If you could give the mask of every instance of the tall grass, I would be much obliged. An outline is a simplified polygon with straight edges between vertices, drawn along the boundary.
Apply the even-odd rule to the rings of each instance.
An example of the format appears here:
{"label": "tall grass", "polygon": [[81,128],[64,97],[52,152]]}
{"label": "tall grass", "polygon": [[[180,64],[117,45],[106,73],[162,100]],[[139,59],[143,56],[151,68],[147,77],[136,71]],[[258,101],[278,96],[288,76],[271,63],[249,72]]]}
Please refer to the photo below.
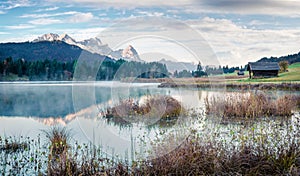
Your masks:
{"label": "tall grass", "polygon": [[69,158],[69,155],[68,150],[71,146],[68,144],[70,136],[70,131],[69,131],[64,127],[53,126],[49,131],[45,130],[44,132],[46,137],[49,141],[50,142],[48,159],[48,175],[58,175],[69,174],[74,166],[73,161],[73,160]]}
{"label": "tall grass", "polygon": [[282,175],[290,173],[295,175],[300,174],[299,158],[300,154],[298,147],[300,146],[294,146],[278,152],[279,157],[275,158],[273,154],[268,154],[266,150],[261,150],[261,148],[256,148],[252,146],[245,146],[239,150],[231,151],[234,153],[228,156],[225,149],[209,145],[203,146],[198,143],[192,142],[198,140],[196,139],[188,141],[176,150],[162,157],[143,163],[141,173],[148,175]]}
{"label": "tall grass", "polygon": [[145,103],[140,104],[132,99],[123,100],[119,102],[116,106],[107,109],[105,116],[107,119],[111,119],[116,122],[125,124],[129,122],[141,122],[150,123],[155,122],[161,120],[167,120],[178,117],[185,112],[184,108],[179,101],[170,96],[151,96],[146,99]]}
{"label": "tall grass", "polygon": [[1,148],[0,153],[0,175],[42,175],[46,169],[47,163],[47,158],[46,153],[45,146],[41,145],[40,135],[39,134],[36,140],[31,139],[28,137],[21,136],[17,136],[11,137],[12,136],[2,137],[0,135],[0,144]]}
{"label": "tall grass", "polygon": [[0,151],[8,152],[9,153],[13,153],[21,150],[25,150],[29,148],[29,147],[28,143],[20,140],[19,138],[15,137],[11,138],[13,137],[2,139],[1,135],[0,137]]}
{"label": "tall grass", "polygon": [[282,96],[275,99],[271,97],[266,95],[265,93],[261,93],[257,92],[258,93],[250,93],[244,94],[238,93],[234,94],[230,94],[226,96],[220,96],[218,97],[214,96],[209,98],[208,95],[205,99],[205,105],[207,114],[212,114],[226,119],[230,119],[238,117],[239,118],[252,118],[274,116],[290,116],[293,114],[293,110],[295,110],[297,106],[297,101],[294,99],[300,99],[296,97],[298,96],[286,95]]}
{"label": "tall grass", "polygon": [[[221,131],[214,129],[205,129],[207,132],[200,134],[195,130],[179,147],[174,150],[161,157],[141,162],[140,167],[135,171],[141,175],[300,175],[300,124],[291,127],[289,123],[285,123],[281,128],[277,128],[277,124],[272,124],[267,127],[264,123],[261,127],[250,126],[245,128],[241,126],[241,131],[231,131],[227,134]],[[168,146],[161,146],[160,151],[164,150]],[[265,129],[266,127],[271,129]]]}
{"label": "tall grass", "polygon": [[[53,175],[57,176],[66,175],[70,176],[77,175],[123,175],[126,169],[126,167],[110,158],[104,156],[103,151],[102,153],[101,148],[97,147],[92,144],[80,144],[76,142],[72,145],[70,140],[72,135],[68,129],[64,127],[54,127],[49,130],[45,131],[44,132],[50,143],[49,150],[48,159],[47,174],[52,176]],[[127,168],[128,171],[128,165]]]}
{"label": "tall grass", "polygon": [[[16,153],[0,151],[0,173],[15,175],[300,175],[300,129],[299,116],[295,116],[294,119],[288,118],[278,122],[268,119],[269,121],[261,122],[248,126],[241,125],[236,127],[212,125],[206,124],[202,130],[196,129],[191,129],[190,134],[179,146],[170,152],[167,149],[174,139],[167,136],[163,139],[156,141],[157,147],[156,151],[167,154],[153,159],[152,157],[142,161],[133,161],[131,165],[127,162],[113,159],[102,152],[101,147],[97,147],[91,144],[80,144],[72,140],[72,136],[69,130],[65,128],[52,128],[44,133],[49,142],[46,146],[41,146],[38,139],[36,143],[31,139],[27,138],[19,142],[25,142],[30,146],[30,150],[18,150]],[[9,144],[12,138],[0,139],[0,145],[5,144],[6,139]],[[154,151],[151,156],[156,156]],[[47,148],[44,152],[43,148]],[[170,140],[166,142],[165,139]]]}

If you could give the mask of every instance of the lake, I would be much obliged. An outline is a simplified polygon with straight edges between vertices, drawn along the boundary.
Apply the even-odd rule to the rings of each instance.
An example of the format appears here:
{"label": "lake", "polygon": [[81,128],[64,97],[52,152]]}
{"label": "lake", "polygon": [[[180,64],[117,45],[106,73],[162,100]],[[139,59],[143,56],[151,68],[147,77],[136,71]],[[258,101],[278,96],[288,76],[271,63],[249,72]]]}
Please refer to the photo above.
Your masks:
{"label": "lake", "polygon": [[[204,122],[201,117],[191,118],[188,117],[176,120],[171,126],[166,126],[150,124],[134,123],[127,126],[109,122],[101,117],[106,108],[116,104],[121,100],[131,98],[136,100],[140,100],[150,95],[169,95],[180,101],[186,109],[191,109],[197,114],[204,115],[204,98],[207,96],[224,94],[225,90],[220,89],[216,90],[207,89],[203,90],[183,88],[158,88],[158,84],[154,83],[126,83],[107,81],[101,82],[6,82],[0,84],[0,136],[28,136],[36,140],[38,135],[42,134],[42,130],[46,130],[55,125],[65,126],[72,131],[72,142],[90,143],[102,146],[104,152],[112,155],[116,154],[123,158],[137,159],[144,156],[151,147],[151,141],[161,139],[167,136],[171,133],[176,133],[178,141],[175,142],[174,148],[182,142],[189,134],[189,129],[194,128],[201,130]],[[278,96],[284,94],[289,94],[295,92],[286,92],[274,91],[269,93]],[[224,135],[228,134],[230,129],[224,128]],[[209,128],[216,128],[216,126],[210,123]]]}
{"label": "lake", "polygon": [[111,82],[106,82],[8,82],[0,84],[0,134],[6,136],[28,136],[35,139],[42,130],[48,129],[53,125],[60,125],[72,130],[73,141],[86,142],[91,142],[98,145],[102,145],[108,153],[118,153],[121,155],[140,145],[138,138],[146,135],[148,140],[155,137],[156,129],[161,127],[149,127],[143,124],[133,124],[129,127],[124,127],[113,123],[109,123],[104,119],[99,116],[106,108],[118,103],[120,100],[129,98],[140,99],[146,96],[153,95],[170,95],[183,103],[184,107],[192,108],[203,107],[203,101],[200,100],[206,96],[207,92],[203,91],[183,89],[164,89],[158,88],[158,84],[140,83],[131,83]]}

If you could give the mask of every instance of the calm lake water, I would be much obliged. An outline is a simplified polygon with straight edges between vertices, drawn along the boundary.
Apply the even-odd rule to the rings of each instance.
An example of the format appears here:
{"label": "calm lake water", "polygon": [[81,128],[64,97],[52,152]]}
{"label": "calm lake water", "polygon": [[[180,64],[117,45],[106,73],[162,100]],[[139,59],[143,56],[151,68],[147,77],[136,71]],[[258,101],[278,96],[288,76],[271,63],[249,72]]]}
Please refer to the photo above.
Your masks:
{"label": "calm lake water", "polygon": [[[158,84],[129,83],[111,82],[22,82],[10,83],[0,83],[0,136],[27,136],[35,138],[42,133],[41,131],[49,128],[54,125],[58,125],[65,126],[72,131],[73,141],[77,141],[86,143],[91,142],[98,145],[102,145],[108,153],[117,153],[121,155],[126,152],[128,153],[132,152],[132,148],[140,148],[141,142],[140,138],[149,140],[157,136],[157,128],[161,129],[165,128],[149,125],[133,123],[129,128],[112,123],[108,123],[105,119],[101,118],[101,114],[106,108],[118,103],[122,99],[134,98],[136,100],[140,100],[150,95],[170,95],[183,103],[184,107],[188,108],[197,107],[203,107],[203,103],[202,99],[206,96],[207,92],[194,90],[168,89],[157,88]],[[166,128],[167,131],[173,128]]]}
{"label": "calm lake water", "polygon": [[[186,109],[191,109],[200,114],[204,111],[204,98],[207,96],[224,94],[224,90],[210,90],[157,88],[158,84],[154,84],[109,82],[19,82],[11,83],[0,83],[0,136],[29,136],[35,139],[41,131],[49,128],[54,125],[66,126],[72,133],[72,142],[78,141],[85,143],[91,142],[94,144],[103,146],[104,151],[111,154],[117,154],[123,157],[140,157],[136,155],[137,149],[140,154],[145,153],[149,148],[150,142],[158,138],[162,138],[170,133],[175,131],[179,140],[178,142],[188,136],[190,127],[201,128],[202,121],[198,119],[179,119],[169,127],[137,123],[133,123],[129,126],[122,126],[114,123],[110,123],[105,119],[101,118],[101,114],[106,108],[118,103],[122,99],[132,98],[136,100],[141,100],[150,95],[169,95],[180,101]],[[283,94],[292,93],[290,92],[271,92],[276,96]]]}

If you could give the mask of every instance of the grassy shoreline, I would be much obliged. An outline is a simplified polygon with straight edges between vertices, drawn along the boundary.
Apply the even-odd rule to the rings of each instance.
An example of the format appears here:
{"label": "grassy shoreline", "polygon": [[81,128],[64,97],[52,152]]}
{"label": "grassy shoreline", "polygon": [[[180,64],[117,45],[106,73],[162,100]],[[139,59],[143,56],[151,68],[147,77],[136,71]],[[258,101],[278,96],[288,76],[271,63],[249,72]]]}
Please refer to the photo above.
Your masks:
{"label": "grassy shoreline", "polygon": [[279,90],[296,91],[300,91],[300,83],[179,83],[173,82],[175,83],[168,82],[170,83],[164,82],[166,83],[162,83],[157,87],[164,88],[200,88],[204,89],[211,88],[218,88],[225,89],[223,88],[229,89],[248,90]]}
{"label": "grassy shoreline", "polygon": [[[162,79],[152,80],[153,82],[162,83],[158,86],[162,88],[168,87],[166,88],[176,88],[180,87],[191,88],[226,88],[241,89],[245,90],[250,89],[276,90],[274,89],[285,90],[291,90],[300,91],[300,63],[296,63],[291,65],[290,65],[287,72],[279,73],[278,77],[268,78],[248,79],[250,78],[246,75],[244,76],[239,76],[232,74],[228,74],[212,76],[207,77],[195,78],[176,78]],[[141,79],[135,82],[142,82],[146,81]]]}

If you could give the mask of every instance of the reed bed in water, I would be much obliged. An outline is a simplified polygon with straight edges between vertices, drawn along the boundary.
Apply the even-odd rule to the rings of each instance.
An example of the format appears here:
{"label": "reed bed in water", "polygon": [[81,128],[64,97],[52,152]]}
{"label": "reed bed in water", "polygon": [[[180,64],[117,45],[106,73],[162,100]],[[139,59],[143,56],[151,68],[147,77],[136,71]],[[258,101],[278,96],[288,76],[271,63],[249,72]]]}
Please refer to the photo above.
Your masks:
{"label": "reed bed in water", "polygon": [[48,158],[48,164],[46,172],[49,175],[61,176],[62,175],[72,176],[81,175],[123,175],[126,169],[125,166],[125,161],[123,165],[117,162],[119,161],[113,159],[115,156],[109,158],[102,152],[100,147],[97,147],[92,144],[84,144],[80,145],[76,141],[75,144],[71,144],[70,137],[71,139],[71,131],[64,127],[54,127],[47,131],[44,131],[47,137],[50,142]]}
{"label": "reed bed in water", "polygon": [[292,95],[284,95],[276,98],[269,96],[262,92],[258,92],[256,93],[247,93],[243,94],[241,93],[231,94],[223,96],[218,96],[206,97],[205,100],[206,113],[227,119],[233,119],[242,118],[240,119],[249,118],[265,117],[276,116],[290,116],[293,114],[293,110],[297,109],[297,105],[299,108],[300,96]]}
{"label": "reed bed in water", "polygon": [[[110,157],[105,156],[100,150],[102,149],[91,144],[84,144],[72,143],[70,139],[70,132],[64,128],[53,128],[45,133],[48,138],[49,143],[45,146],[41,146],[39,142],[35,142],[27,137],[24,141],[30,146],[30,150],[20,150],[8,153],[0,150],[0,172],[5,174],[22,175],[300,175],[300,121],[299,117],[295,117],[294,122],[289,121],[288,119],[283,121],[279,129],[276,123],[270,120],[270,125],[265,124],[249,126],[248,127],[240,126],[236,129],[229,127],[230,131],[226,134],[216,126],[212,127],[204,125],[203,130],[192,129],[189,136],[177,147],[173,150],[167,152],[168,144],[167,137],[156,141],[156,146],[149,155],[149,159],[137,161],[130,162],[114,160]],[[156,153],[165,153],[165,155],[155,158]],[[5,143],[5,139],[1,138],[0,144]],[[8,144],[11,139],[7,138]]]}
{"label": "reed bed in water", "polygon": [[116,122],[120,124],[125,124],[135,122],[143,122],[147,124],[149,123],[151,124],[158,121],[162,120],[168,120],[176,118],[183,114],[185,110],[179,101],[174,98],[170,96],[150,96],[146,98],[145,102],[141,103],[133,99],[129,99],[123,100],[113,107],[107,109],[107,111],[104,116],[106,118],[112,121]]}
{"label": "reed bed in water", "polygon": [[[240,146],[233,147],[221,141],[215,141],[207,138],[203,144],[203,138],[196,135],[191,136],[180,146],[176,149],[162,157],[151,160],[145,161],[141,164],[140,168],[135,171],[141,175],[300,175],[300,152],[299,135],[294,135],[279,136],[272,144],[267,141],[267,135],[263,135],[246,140],[245,135],[237,135],[241,143]],[[281,143],[275,144],[280,140],[287,140],[291,138],[299,140],[292,140],[288,145],[285,143]],[[236,139],[232,138],[226,142],[231,143]],[[163,146],[158,149],[164,150]]]}

